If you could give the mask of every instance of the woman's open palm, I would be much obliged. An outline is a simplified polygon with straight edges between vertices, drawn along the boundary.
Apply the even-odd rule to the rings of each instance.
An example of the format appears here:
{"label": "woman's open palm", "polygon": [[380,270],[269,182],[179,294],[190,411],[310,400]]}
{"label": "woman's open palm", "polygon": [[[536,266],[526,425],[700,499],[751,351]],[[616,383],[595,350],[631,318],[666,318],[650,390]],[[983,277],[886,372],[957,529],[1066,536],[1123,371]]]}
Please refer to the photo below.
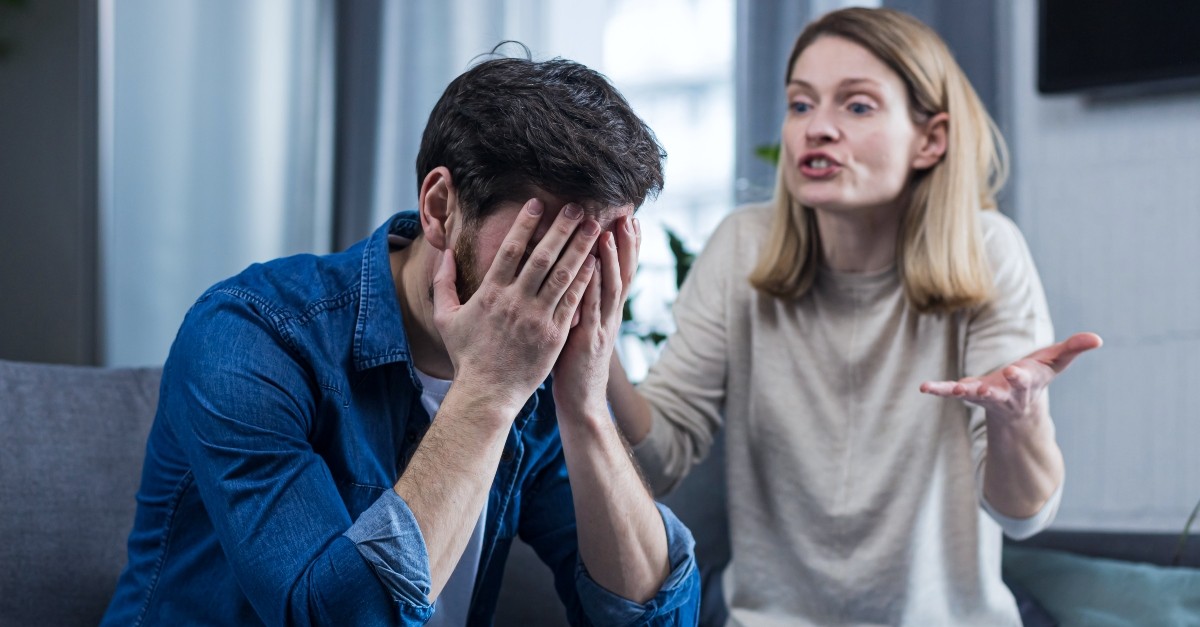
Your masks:
{"label": "woman's open palm", "polygon": [[969,377],[954,381],[929,381],[921,384],[920,391],[942,397],[959,399],[984,407],[988,416],[1015,420],[1032,414],[1043,397],[1043,393],[1052,381],[1079,355],[1102,345],[1101,337],[1093,333],[1077,333],[1065,340],[1040,349],[1013,363],[980,377]]}

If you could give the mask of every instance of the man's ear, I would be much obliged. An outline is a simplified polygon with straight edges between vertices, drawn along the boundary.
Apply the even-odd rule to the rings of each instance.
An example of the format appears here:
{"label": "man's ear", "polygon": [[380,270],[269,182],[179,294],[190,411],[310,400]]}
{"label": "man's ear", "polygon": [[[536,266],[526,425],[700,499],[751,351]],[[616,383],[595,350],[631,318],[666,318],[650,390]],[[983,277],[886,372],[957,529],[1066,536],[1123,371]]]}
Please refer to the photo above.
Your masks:
{"label": "man's ear", "polygon": [[928,169],[936,165],[945,154],[948,146],[948,127],[949,117],[947,113],[941,111],[919,127],[920,134],[917,149],[912,162],[912,168],[919,170]]}
{"label": "man's ear", "polygon": [[445,166],[438,166],[429,172],[422,182],[418,198],[418,204],[423,236],[431,245],[440,250],[444,250],[451,244],[449,237],[454,221],[460,220],[457,196],[450,171]]}

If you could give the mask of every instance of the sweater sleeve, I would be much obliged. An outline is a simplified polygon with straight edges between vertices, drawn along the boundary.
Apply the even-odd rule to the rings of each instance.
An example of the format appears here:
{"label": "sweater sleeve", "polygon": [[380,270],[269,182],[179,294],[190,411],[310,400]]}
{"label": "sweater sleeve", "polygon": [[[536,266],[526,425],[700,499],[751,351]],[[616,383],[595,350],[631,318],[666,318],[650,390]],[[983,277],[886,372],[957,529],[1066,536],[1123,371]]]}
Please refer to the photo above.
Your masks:
{"label": "sweater sleeve", "polygon": [[656,497],[670,492],[711,449],[716,431],[722,426],[728,372],[727,326],[731,291],[739,289],[738,281],[748,286],[733,260],[747,253],[739,249],[739,230],[743,211],[724,218],[695,262],[672,308],[677,329],[667,341],[662,353],[639,388],[652,410],[652,426],[647,436],[633,448],[637,460]]}
{"label": "sweater sleeve", "polygon": [[[1013,362],[1053,342],[1054,334],[1044,290],[1026,242],[1013,222],[997,212],[989,211],[981,215],[985,244],[994,277],[993,300],[968,315],[963,376],[981,376]],[[1002,519],[984,501],[983,490],[987,451],[986,418],[982,408],[972,407],[970,427],[977,494],[981,505],[1010,536],[1028,536],[1039,531],[1052,521],[1061,493],[1061,486],[1039,514],[1028,520]]]}

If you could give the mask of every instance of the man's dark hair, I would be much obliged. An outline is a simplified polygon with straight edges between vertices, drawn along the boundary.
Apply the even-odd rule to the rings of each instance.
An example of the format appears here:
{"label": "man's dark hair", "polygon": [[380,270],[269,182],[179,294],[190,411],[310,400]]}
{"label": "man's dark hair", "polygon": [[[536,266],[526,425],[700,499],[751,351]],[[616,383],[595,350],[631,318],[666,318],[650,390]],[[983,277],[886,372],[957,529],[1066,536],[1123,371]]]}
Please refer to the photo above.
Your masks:
{"label": "man's dark hair", "polygon": [[535,186],[568,201],[594,201],[610,207],[631,204],[637,209],[648,197],[654,197],[662,189],[664,152],[652,132],[604,76],[576,62],[557,58],[541,62],[518,58],[497,58],[483,61],[452,81],[434,107],[425,129],[416,163],[418,188],[430,170],[442,165],[449,169],[466,218],[483,218],[504,201],[525,202]]}

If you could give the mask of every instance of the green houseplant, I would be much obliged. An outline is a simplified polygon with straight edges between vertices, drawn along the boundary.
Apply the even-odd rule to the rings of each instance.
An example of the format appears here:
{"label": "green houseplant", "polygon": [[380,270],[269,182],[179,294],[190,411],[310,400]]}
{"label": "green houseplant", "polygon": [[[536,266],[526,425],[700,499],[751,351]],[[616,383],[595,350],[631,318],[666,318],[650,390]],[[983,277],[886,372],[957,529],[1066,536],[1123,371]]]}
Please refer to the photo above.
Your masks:
{"label": "green houseplant", "polygon": [[[688,274],[695,259],[695,254],[687,249],[682,239],[671,228],[664,228],[668,241],[668,245],[674,259],[675,267],[675,284],[677,289],[681,287]],[[623,321],[629,329],[628,333],[637,336],[642,340],[657,346],[665,340],[667,336],[661,329],[638,330],[631,306],[635,296],[631,295],[624,304]]]}
{"label": "green houseplant", "polygon": [[[636,381],[642,378],[667,336],[666,329],[654,327],[636,319],[633,310],[632,304],[637,294],[633,292],[627,299],[624,305],[621,333],[621,339],[618,343],[618,351],[629,375]],[[669,228],[665,228],[669,249],[674,259],[676,288],[681,287],[689,272],[696,256],[689,251],[678,234]]]}

